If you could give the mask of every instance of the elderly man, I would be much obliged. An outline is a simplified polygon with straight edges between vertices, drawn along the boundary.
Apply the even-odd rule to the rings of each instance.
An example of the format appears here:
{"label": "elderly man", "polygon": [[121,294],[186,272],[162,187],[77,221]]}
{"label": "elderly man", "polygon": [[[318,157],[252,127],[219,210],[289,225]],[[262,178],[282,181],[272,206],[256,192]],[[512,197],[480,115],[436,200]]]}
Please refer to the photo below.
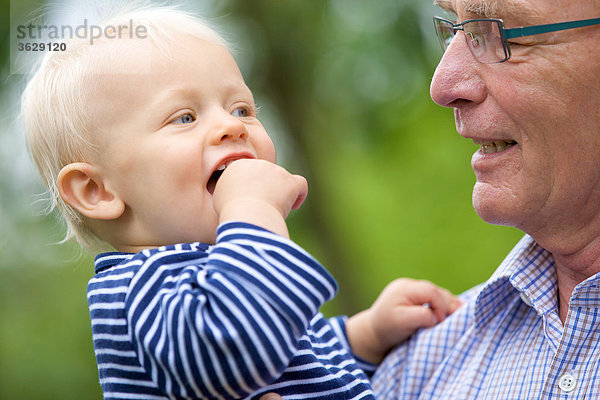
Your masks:
{"label": "elderly man", "polygon": [[[488,281],[462,295],[467,304],[435,327],[421,331],[388,355],[371,381],[380,399],[600,399],[600,0],[437,0],[437,4],[456,17],[456,21],[435,17],[435,26],[445,52],[431,83],[431,96],[438,105],[454,108],[457,132],[480,147],[471,160],[477,181],[473,191],[473,205],[478,214],[489,223],[514,226],[526,233]],[[262,400],[279,398],[266,396]]]}
{"label": "elderly man", "polygon": [[489,223],[514,226],[527,233],[486,283],[464,294],[467,305],[436,327],[421,332],[387,356],[372,381],[381,399],[600,399],[600,0],[437,0],[437,5],[456,16],[456,21],[436,17],[435,25],[445,53],[435,73],[431,86],[431,97],[441,106],[453,108],[458,134],[480,146],[471,160],[477,181],[473,191],[473,205],[480,217]]}

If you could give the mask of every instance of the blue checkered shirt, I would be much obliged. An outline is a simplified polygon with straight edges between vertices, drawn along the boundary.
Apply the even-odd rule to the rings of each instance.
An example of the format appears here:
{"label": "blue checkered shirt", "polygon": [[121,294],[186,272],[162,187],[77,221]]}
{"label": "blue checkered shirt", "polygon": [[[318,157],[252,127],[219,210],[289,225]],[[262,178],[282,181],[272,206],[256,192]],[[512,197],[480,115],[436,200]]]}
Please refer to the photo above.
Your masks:
{"label": "blue checkered shirt", "polygon": [[512,251],[488,281],[464,294],[465,306],[434,328],[421,331],[396,349],[384,361],[372,380],[377,399],[600,399],[600,273],[580,283],[572,293],[568,315],[564,325],[560,321],[558,311],[556,268],[551,254],[535,243],[531,237],[525,236]]}

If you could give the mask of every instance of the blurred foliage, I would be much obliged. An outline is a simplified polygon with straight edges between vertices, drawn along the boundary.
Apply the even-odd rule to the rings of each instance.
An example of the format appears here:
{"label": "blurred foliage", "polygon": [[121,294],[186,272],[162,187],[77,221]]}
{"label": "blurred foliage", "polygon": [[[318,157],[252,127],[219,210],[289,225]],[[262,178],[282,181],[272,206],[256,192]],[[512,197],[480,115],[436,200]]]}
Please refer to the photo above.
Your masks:
{"label": "blurred foliage", "polygon": [[[437,106],[429,98],[428,87],[439,53],[432,35],[432,6],[418,1],[303,0],[207,1],[190,2],[218,23],[237,46],[236,57],[261,109],[261,119],[275,139],[282,165],[308,178],[310,195],[303,207],[288,218],[292,237],[323,262],[341,284],[338,297],[324,307],[325,314],[352,313],[369,306],[386,283],[400,276],[429,279],[458,293],[486,279],[521,235],[516,229],[486,225],[473,211],[470,199],[474,178],[468,162],[476,146],[456,135],[451,111]],[[23,163],[24,147],[10,115],[18,106],[13,92],[18,91],[21,76],[8,75],[8,0],[0,0],[3,7],[1,29],[3,108],[3,126],[11,128],[0,131],[0,319],[0,399],[101,399],[93,352],[85,292],[87,280],[93,275],[92,258],[81,253],[74,244],[57,245],[63,230],[53,217],[33,216],[32,195],[42,190],[28,162]]]}

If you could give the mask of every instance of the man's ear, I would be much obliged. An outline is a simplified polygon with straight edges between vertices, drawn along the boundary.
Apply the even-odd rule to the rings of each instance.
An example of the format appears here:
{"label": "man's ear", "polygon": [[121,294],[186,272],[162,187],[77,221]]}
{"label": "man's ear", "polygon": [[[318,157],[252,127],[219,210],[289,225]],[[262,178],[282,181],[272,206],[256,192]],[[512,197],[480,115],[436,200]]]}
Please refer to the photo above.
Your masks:
{"label": "man's ear", "polygon": [[90,218],[95,219],[110,220],[119,218],[124,212],[125,208],[124,202],[111,189],[106,186],[102,177],[97,168],[87,163],[81,162],[69,164],[62,168],[57,179],[57,184],[59,192],[63,200],[83,215]]}

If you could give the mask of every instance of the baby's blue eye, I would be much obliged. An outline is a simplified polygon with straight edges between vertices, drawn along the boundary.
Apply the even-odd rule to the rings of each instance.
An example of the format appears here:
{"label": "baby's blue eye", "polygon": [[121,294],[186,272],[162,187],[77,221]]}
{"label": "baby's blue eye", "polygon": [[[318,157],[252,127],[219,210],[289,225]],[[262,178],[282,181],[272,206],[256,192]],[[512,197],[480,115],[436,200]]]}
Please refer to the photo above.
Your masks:
{"label": "baby's blue eye", "polygon": [[238,107],[240,108],[236,108],[231,114],[234,116],[239,117],[246,117],[249,115],[249,111],[247,108],[243,107]]}
{"label": "baby's blue eye", "polygon": [[196,118],[193,114],[189,113],[185,113],[172,120],[171,123],[178,124],[188,124],[194,122]]}

